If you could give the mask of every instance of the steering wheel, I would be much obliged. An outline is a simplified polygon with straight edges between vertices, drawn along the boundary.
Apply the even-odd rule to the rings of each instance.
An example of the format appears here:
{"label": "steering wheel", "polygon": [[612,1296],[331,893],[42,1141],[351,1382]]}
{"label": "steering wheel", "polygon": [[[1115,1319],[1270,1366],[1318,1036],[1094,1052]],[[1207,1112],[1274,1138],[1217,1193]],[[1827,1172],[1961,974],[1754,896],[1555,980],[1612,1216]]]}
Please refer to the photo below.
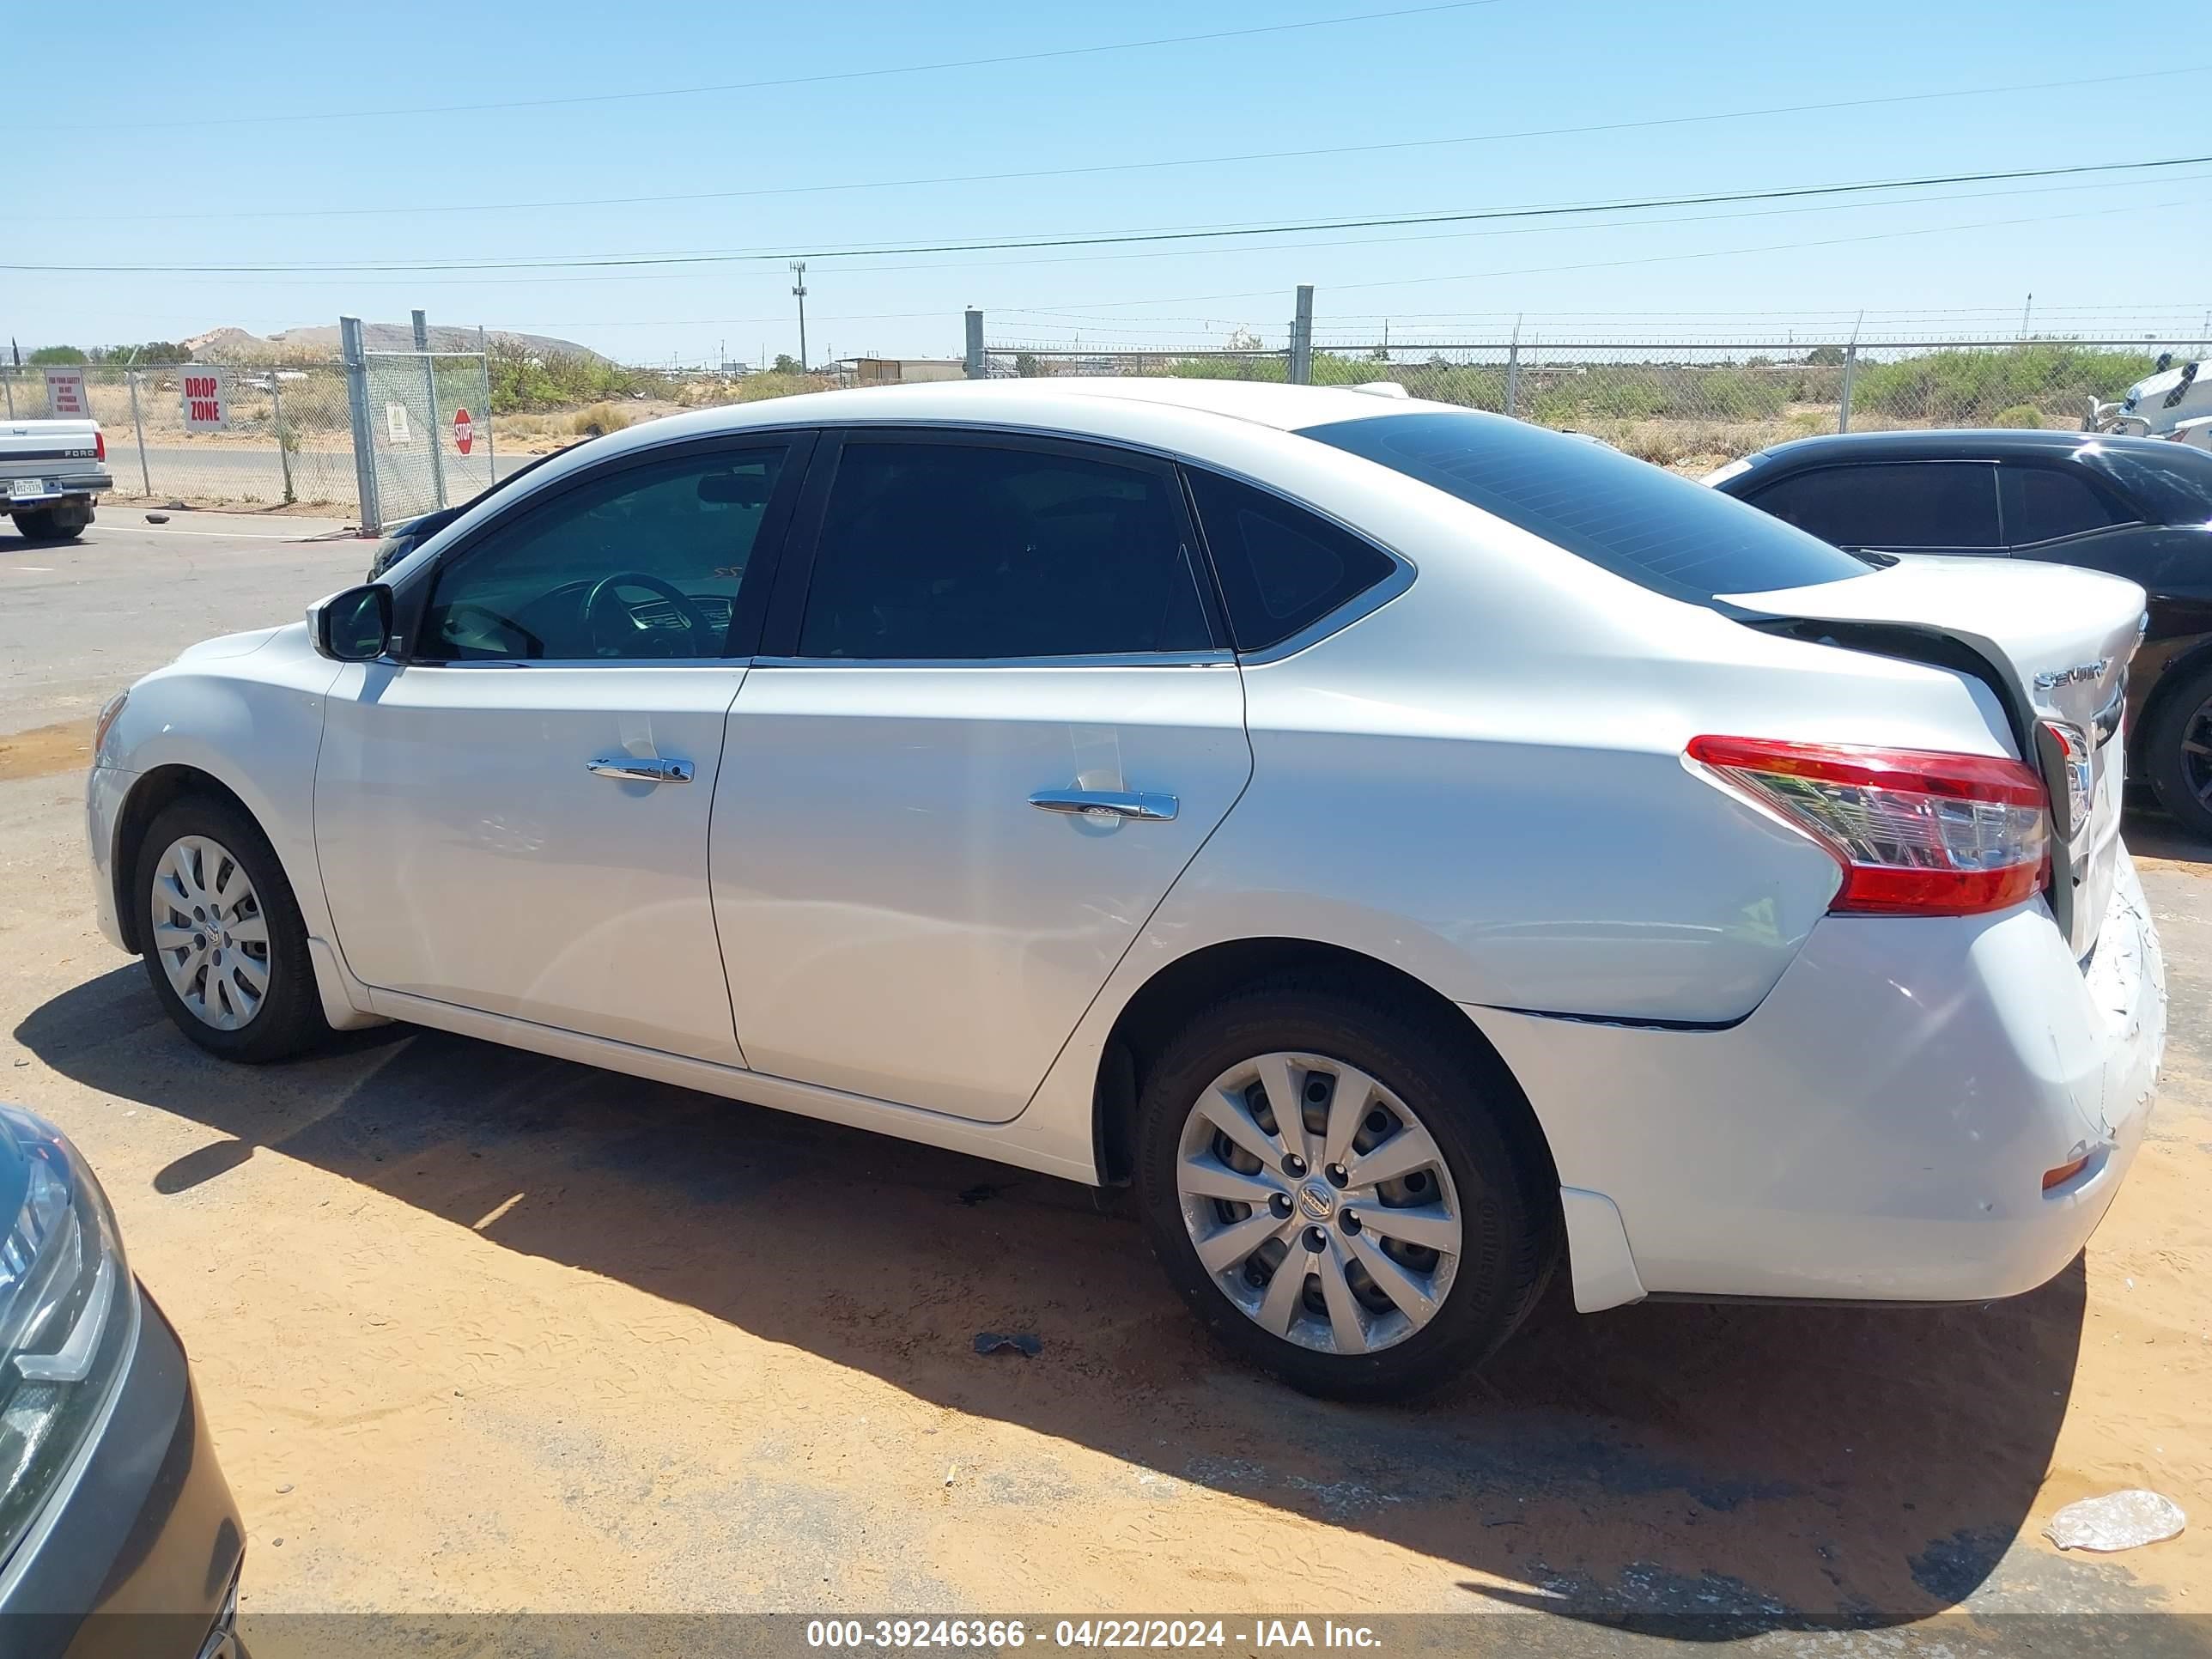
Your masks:
{"label": "steering wheel", "polygon": [[[625,587],[642,588],[667,601],[684,622],[688,637],[688,648],[682,651],[656,652],[655,655],[716,655],[709,644],[714,635],[714,624],[690,599],[666,580],[645,573],[630,571],[612,574],[592,584],[583,603],[582,617],[595,647],[609,656],[630,656],[636,653],[619,647],[611,652],[604,649],[610,599],[619,605],[617,590]],[[637,636],[655,632],[625,608],[621,614],[628,623],[630,637],[622,643],[635,646]]]}

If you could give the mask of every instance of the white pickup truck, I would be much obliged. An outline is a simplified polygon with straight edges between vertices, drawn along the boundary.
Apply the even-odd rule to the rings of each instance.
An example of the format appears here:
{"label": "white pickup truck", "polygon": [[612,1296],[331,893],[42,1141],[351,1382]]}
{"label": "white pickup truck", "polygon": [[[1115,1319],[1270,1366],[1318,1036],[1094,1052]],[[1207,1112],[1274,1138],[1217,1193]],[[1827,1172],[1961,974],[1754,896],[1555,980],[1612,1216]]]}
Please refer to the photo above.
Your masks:
{"label": "white pickup truck", "polygon": [[92,419],[0,419],[0,508],[12,516],[18,533],[31,540],[72,540],[94,521],[94,497],[114,486],[107,467],[104,433]]}
{"label": "white pickup truck", "polygon": [[2212,449],[2212,363],[2201,359],[2174,365],[2169,355],[2161,356],[2153,374],[2130,386],[2119,403],[2101,403],[2091,398],[2083,429],[2161,438],[2203,449]]}

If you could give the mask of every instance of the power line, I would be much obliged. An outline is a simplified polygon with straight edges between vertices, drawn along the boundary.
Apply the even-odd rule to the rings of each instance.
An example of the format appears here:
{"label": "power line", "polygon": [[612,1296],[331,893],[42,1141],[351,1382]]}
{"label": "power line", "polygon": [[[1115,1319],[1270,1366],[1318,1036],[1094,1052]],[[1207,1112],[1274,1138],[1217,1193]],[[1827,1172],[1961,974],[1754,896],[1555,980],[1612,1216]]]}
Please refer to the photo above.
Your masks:
{"label": "power line", "polygon": [[[1840,246],[2130,213],[2157,211],[2188,204],[2166,202],[1992,221],[1961,222],[1842,237],[1600,261],[1455,273],[1433,276],[1330,284],[1330,293],[1490,279],[1504,276],[1564,273],[1587,270]],[[1080,301],[1088,309],[1104,309],[1116,306],[1154,304],[1198,304],[1248,299],[1280,299],[1279,288],[1115,301]]]}
{"label": "power line", "polygon": [[1206,240],[1337,230],[1393,228],[1419,225],[1597,215],[1758,201],[1797,200],[1936,186],[2131,172],[2149,172],[2212,163],[2212,154],[2142,161],[1976,172],[1889,179],[1573,204],[1557,204],[1310,221],[1203,226],[1082,234],[995,238],[974,241],[843,246],[827,248],[708,251],[606,256],[537,256],[514,260],[447,260],[378,262],[296,262],[245,264],[0,263],[0,270],[21,272],[118,274],[413,273],[687,265],[968,252]]}
{"label": "power line", "polygon": [[[185,222],[501,212],[679,204],[1078,177],[1288,160],[1304,160],[1618,132],[2048,90],[2071,89],[2212,72],[2212,64],[2055,81],[2016,83],[1611,122],[1420,139],[995,172],[679,193],[402,206],[282,209],[133,216],[140,222]],[[52,218],[50,222],[104,222],[112,215],[85,215]]]}
{"label": "power line", "polygon": [[137,131],[368,118],[385,120],[411,116],[495,112],[639,101],[876,79],[1032,63],[1242,39],[1465,10],[1503,3],[1505,0],[1450,0],[1447,3],[1164,37],[865,70],[837,71],[735,82],[713,83],[512,100],[367,109],[282,112],[214,118],[103,125],[111,130]]}

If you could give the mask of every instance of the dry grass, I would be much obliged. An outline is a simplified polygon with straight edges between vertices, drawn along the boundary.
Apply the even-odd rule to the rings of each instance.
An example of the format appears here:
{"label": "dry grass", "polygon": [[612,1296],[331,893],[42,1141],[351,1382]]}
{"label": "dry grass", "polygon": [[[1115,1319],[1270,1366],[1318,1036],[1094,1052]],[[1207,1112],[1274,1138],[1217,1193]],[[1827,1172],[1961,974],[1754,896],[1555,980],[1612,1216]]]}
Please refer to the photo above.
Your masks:
{"label": "dry grass", "polygon": [[633,423],[634,416],[629,408],[606,402],[599,402],[587,406],[569,417],[570,430],[579,437],[597,437],[623,430]]}

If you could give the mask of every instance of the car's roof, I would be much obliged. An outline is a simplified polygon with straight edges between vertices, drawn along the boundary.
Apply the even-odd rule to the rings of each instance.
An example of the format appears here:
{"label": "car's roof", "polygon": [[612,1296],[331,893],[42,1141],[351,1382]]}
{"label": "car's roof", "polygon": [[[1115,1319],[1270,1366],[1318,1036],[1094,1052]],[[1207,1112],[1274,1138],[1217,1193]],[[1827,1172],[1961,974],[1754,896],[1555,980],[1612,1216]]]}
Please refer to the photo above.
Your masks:
{"label": "car's roof", "polygon": [[[701,410],[644,423],[620,435],[635,442],[651,442],[768,426],[943,422],[1045,428],[1077,434],[1120,429],[1130,404],[1146,404],[1286,431],[1342,421],[1445,406],[1352,390],[1244,381],[1159,377],[1053,376],[851,388]],[[605,454],[611,443],[592,446]]]}
{"label": "car's roof", "polygon": [[1809,461],[1850,461],[1954,459],[2067,459],[2088,448],[2139,450],[2154,458],[2170,457],[2172,446],[2165,441],[2092,432],[2014,428],[1933,428],[1815,435],[1776,444],[1748,459],[1760,467],[1783,461],[1796,465]]}

